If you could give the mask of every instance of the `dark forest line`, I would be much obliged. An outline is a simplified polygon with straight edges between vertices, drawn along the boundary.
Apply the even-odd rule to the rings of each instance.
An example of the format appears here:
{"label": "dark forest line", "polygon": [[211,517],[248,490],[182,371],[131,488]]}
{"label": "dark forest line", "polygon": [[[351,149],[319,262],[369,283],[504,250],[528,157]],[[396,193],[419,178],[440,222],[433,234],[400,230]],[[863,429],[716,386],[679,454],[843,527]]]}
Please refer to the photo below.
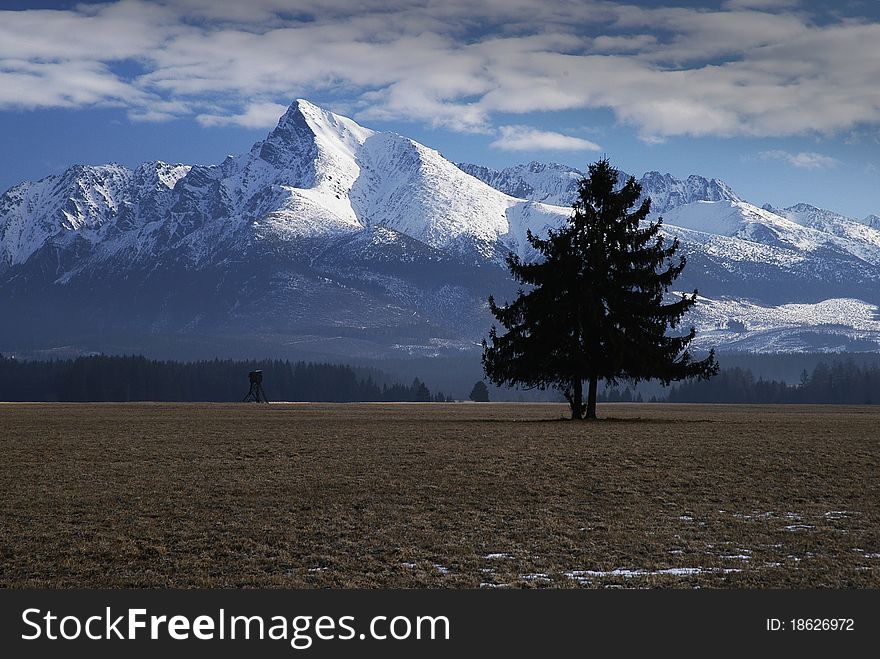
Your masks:
{"label": "dark forest line", "polygon": [[[718,375],[708,380],[694,380],[684,381],[665,387],[656,382],[641,383],[635,386],[623,384],[605,387],[599,394],[599,402],[741,403],[748,404],[834,404],[873,405],[880,404],[880,360],[877,355],[854,354],[850,356],[833,353],[827,361],[820,360],[810,368],[802,368],[794,382],[757,375],[749,368],[741,366],[722,366]],[[764,355],[755,355],[756,363],[761,366],[760,358]],[[798,363],[793,357],[790,363]],[[779,356],[787,360],[789,356]]]}
{"label": "dark forest line", "polygon": [[872,405],[880,404],[880,363],[858,363],[850,358],[828,362],[821,361],[810,371],[804,368],[797,383],[791,384],[779,380],[756,377],[750,370],[741,367],[723,368],[717,376],[707,381],[692,381],[674,385],[665,398],[666,402],[743,403],[839,404]]}
{"label": "dark forest line", "polygon": [[[91,356],[49,361],[28,361],[0,356],[0,401],[179,401],[233,402],[242,400],[248,389],[248,371],[264,370],[264,387],[269,400],[331,402],[425,402],[453,400],[442,392],[432,393],[428,386],[417,377],[409,385],[392,381],[391,377],[377,370],[336,364],[281,360],[206,360],[189,362],[153,360],[140,356]],[[873,361],[857,361],[836,356],[827,362],[821,361],[810,370],[804,368],[797,383],[757,376],[750,369],[739,366],[723,367],[717,376],[707,381],[687,381],[665,388],[619,387],[600,390],[599,402],[641,402],[859,404],[880,404],[880,363]],[[514,390],[492,391],[492,399],[510,399]]]}
{"label": "dark forest line", "polygon": [[226,402],[241,401],[248,391],[248,372],[259,369],[264,371],[263,385],[269,401],[363,402],[423,402],[448,400],[442,392],[433,394],[418,377],[409,384],[390,382],[380,373],[372,373],[345,365],[279,360],[210,360],[187,362],[151,360],[141,356],[91,356],[49,361],[22,361],[0,356],[0,401],[189,401]]}

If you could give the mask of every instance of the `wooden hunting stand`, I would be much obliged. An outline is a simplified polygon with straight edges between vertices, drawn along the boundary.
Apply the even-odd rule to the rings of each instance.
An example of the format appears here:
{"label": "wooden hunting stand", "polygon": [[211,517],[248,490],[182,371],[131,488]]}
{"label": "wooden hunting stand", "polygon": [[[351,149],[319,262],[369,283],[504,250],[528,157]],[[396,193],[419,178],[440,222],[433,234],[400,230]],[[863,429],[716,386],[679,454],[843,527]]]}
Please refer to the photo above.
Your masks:
{"label": "wooden hunting stand", "polygon": [[263,375],[262,370],[256,370],[249,373],[250,388],[248,393],[243,400],[243,402],[247,402],[252,401],[258,403],[268,403],[268,400],[263,389],[262,383]]}

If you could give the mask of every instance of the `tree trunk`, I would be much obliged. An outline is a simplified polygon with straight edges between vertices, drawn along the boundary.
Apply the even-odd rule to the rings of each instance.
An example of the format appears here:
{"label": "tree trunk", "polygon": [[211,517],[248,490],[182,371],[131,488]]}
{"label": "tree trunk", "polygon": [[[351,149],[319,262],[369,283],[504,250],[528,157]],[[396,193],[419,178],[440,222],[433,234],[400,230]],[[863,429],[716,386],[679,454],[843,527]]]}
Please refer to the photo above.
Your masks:
{"label": "tree trunk", "polygon": [[594,375],[590,377],[589,384],[588,397],[586,413],[585,419],[596,419],[596,409],[597,395],[598,377]]}
{"label": "tree trunk", "polygon": [[583,418],[583,387],[581,378],[577,378],[573,381],[572,392],[569,401],[573,420],[579,420]]}

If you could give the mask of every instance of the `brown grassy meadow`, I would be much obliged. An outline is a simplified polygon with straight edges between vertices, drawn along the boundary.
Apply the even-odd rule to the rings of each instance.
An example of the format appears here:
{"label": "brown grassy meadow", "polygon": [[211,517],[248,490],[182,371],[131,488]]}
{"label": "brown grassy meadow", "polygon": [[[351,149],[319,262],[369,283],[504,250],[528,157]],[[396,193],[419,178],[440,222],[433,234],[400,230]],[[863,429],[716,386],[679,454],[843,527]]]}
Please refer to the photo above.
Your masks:
{"label": "brown grassy meadow", "polygon": [[852,407],[600,405],[604,420],[592,423],[563,422],[564,406],[516,404],[340,405],[140,404],[0,404],[0,587],[606,587],[880,587],[880,410]]}

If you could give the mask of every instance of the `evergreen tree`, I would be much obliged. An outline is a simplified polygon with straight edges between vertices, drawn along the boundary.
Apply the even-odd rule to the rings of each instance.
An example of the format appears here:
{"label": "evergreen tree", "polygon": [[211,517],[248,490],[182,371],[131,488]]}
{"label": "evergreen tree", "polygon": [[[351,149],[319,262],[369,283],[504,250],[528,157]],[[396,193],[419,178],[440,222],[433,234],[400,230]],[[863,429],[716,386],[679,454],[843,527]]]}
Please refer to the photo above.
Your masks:
{"label": "evergreen tree", "polygon": [[469,395],[469,400],[476,402],[489,402],[489,393],[486,384],[481,380],[475,383]]}
{"label": "evergreen tree", "polygon": [[[499,336],[494,326],[484,344],[483,363],[486,374],[494,384],[518,384],[534,388],[554,387],[562,391],[571,408],[573,418],[595,418],[598,380],[603,379],[613,384],[622,378],[634,382],[654,378],[665,384],[688,377],[708,378],[718,372],[713,353],[703,360],[694,360],[686,348],[696,335],[693,327],[685,334],[671,335],[667,330],[676,328],[682,316],[696,301],[697,291],[670,302],[663,298],[686,265],[683,255],[675,259],[679,241],[666,242],[659,233],[662,220],[644,223],[650,211],[650,198],[631,211],[641,195],[641,186],[631,176],[620,189],[616,189],[619,172],[605,159],[589,166],[589,175],[579,183],[579,195],[568,223],[558,230],[550,230],[546,239],[527,234],[528,240],[542,258],[526,263],[512,253],[506,261],[514,278],[530,290],[520,290],[516,301],[502,307],[489,298],[491,312],[507,332]],[[588,382],[587,403],[583,402],[583,382]]]}
{"label": "evergreen tree", "polygon": [[417,378],[415,378],[411,386],[412,394],[412,400],[415,402],[431,402],[431,395],[427,386]]}
{"label": "evergreen tree", "polygon": [[803,369],[800,376],[800,384],[801,388],[807,387],[810,381],[809,374],[807,370]]}

